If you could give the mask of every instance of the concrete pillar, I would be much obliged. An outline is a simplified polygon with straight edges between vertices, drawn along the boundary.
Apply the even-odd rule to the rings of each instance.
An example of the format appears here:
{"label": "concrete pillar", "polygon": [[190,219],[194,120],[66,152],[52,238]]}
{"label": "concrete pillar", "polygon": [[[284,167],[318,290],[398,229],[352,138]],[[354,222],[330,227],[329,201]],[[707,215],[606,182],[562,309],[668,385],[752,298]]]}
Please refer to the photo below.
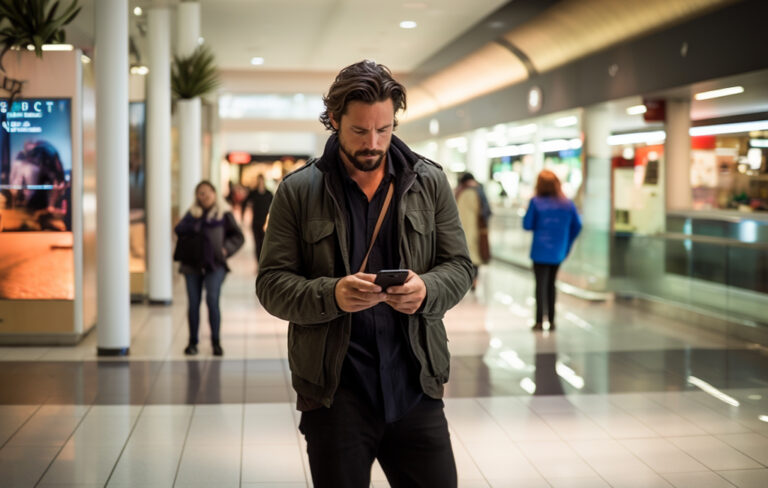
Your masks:
{"label": "concrete pillar", "polygon": [[[195,200],[194,193],[194,188],[202,178],[202,165],[201,100],[198,96],[192,99],[176,100],[178,127],[179,163],[179,181],[178,194],[179,212],[182,216]],[[177,56],[184,57],[190,56],[199,45],[200,31],[200,2],[180,2],[177,7]]]}
{"label": "concrete pillar", "polygon": [[149,71],[147,83],[147,179],[148,265],[147,276],[149,302],[155,304],[170,304],[172,300],[172,262],[171,239],[172,233],[171,210],[171,129],[170,52],[170,11],[166,8],[151,8],[148,12],[148,63]]}
{"label": "concrete pillar", "polygon": [[691,165],[691,142],[689,131],[691,125],[690,112],[691,100],[666,100],[666,122],[665,163],[665,186],[664,191],[667,211],[682,210],[689,210],[692,206],[692,193],[690,177]]}
{"label": "concrete pillar", "polygon": [[95,19],[95,54],[97,165],[97,212],[98,312],[97,331],[98,355],[127,355],[130,347],[130,282],[129,259],[129,191],[128,179],[129,133],[128,125],[129,79],[128,31],[129,6],[127,0],[103,0],[96,2]]}

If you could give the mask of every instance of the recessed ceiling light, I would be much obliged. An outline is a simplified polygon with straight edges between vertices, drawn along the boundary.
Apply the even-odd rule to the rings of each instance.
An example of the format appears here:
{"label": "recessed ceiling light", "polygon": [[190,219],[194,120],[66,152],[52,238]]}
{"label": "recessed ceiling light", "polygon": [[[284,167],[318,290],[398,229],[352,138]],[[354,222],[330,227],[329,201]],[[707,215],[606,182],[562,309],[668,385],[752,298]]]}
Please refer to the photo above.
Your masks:
{"label": "recessed ceiling light", "polygon": [[132,74],[144,76],[148,74],[150,72],[149,71],[148,67],[142,65],[140,66],[132,66],[130,69],[130,73]]}
{"label": "recessed ceiling light", "polygon": [[142,8],[138,6],[133,9],[134,16],[141,16],[143,12]]}
{"label": "recessed ceiling light", "polygon": [[741,86],[735,86],[731,87],[709,91],[698,93],[693,96],[697,100],[703,100],[717,98],[732,95],[739,94],[744,92],[744,88]]}
{"label": "recessed ceiling light", "polygon": [[264,58],[262,57],[253,57],[252,59],[251,57],[250,63],[255,66],[262,65],[264,64]]}
{"label": "recessed ceiling light", "polygon": [[417,23],[414,21],[408,20],[406,20],[399,23],[400,27],[404,29],[412,29],[417,27]]}
{"label": "recessed ceiling light", "polygon": [[647,108],[644,104],[642,105],[637,105],[629,107],[626,109],[626,113],[630,115],[639,115],[643,114],[647,112]]}

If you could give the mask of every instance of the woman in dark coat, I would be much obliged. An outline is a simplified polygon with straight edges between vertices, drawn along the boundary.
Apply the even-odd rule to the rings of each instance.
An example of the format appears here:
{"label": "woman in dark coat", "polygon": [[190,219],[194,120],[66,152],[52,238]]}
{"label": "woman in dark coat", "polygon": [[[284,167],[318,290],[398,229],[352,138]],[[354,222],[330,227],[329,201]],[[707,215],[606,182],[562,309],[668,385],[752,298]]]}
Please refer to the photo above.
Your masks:
{"label": "woman in dark coat", "polygon": [[550,331],[555,330],[555,282],[559,266],[568,254],[582,227],[581,220],[574,204],[562,194],[560,181],[552,171],[542,170],[538,177],[534,196],[531,200],[523,222],[523,228],[534,232],[530,255],[532,260],[536,283],[536,321],[533,330],[543,330],[543,311],[546,304]]}
{"label": "woman in dark coat", "polygon": [[233,254],[243,245],[244,237],[231,211],[218,201],[215,188],[209,181],[201,181],[195,188],[196,201],[175,228],[178,240],[174,259],[181,262],[180,271],[185,277],[188,302],[189,343],[184,352],[188,355],[197,354],[200,308],[203,288],[205,287],[214,356],[224,355],[220,343],[220,324],[221,320],[219,304],[220,290],[228,269],[226,259]]}

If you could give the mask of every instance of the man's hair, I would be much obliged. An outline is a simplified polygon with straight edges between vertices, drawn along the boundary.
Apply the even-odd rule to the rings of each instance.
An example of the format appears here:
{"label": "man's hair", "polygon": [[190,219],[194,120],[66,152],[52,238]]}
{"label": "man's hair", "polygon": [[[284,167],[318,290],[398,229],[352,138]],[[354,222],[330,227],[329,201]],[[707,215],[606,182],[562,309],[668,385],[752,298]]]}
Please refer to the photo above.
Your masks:
{"label": "man's hair", "polygon": [[327,95],[322,98],[326,108],[319,119],[328,130],[335,130],[331,123],[331,116],[338,124],[346,112],[348,104],[353,101],[359,101],[369,104],[386,101],[388,99],[392,99],[395,115],[393,129],[397,127],[397,113],[406,108],[406,91],[404,86],[395,80],[387,67],[370,60],[365,60],[349,66],[341,70],[331,86]]}
{"label": "man's hair", "polygon": [[472,173],[468,172],[465,172],[459,179],[459,184],[464,184],[475,179]]}

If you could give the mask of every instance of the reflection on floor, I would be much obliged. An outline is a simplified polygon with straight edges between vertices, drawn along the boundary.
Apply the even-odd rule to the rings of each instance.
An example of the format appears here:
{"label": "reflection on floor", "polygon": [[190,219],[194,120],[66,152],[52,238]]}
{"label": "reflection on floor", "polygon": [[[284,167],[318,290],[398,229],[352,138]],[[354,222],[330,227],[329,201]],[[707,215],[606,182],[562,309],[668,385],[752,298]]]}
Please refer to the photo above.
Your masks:
{"label": "reflection on floor", "polygon": [[[532,333],[532,282],[527,272],[497,264],[483,269],[479,288],[445,316],[453,359],[446,405],[462,487],[768,487],[768,349],[697,329],[695,325],[643,314],[621,304],[587,302],[560,294],[557,333]],[[213,358],[204,336],[200,355],[190,360],[181,353],[186,342],[184,293],[179,280],[173,307],[132,306],[132,345],[129,359],[96,360],[96,334],[92,334],[76,347],[0,347],[0,486],[159,487],[178,486],[311,487],[286,361],[285,324],[265,313],[253,295],[252,252],[246,249],[235,257],[234,270],[224,284],[224,359]],[[374,465],[372,487],[388,486],[381,470]]]}

